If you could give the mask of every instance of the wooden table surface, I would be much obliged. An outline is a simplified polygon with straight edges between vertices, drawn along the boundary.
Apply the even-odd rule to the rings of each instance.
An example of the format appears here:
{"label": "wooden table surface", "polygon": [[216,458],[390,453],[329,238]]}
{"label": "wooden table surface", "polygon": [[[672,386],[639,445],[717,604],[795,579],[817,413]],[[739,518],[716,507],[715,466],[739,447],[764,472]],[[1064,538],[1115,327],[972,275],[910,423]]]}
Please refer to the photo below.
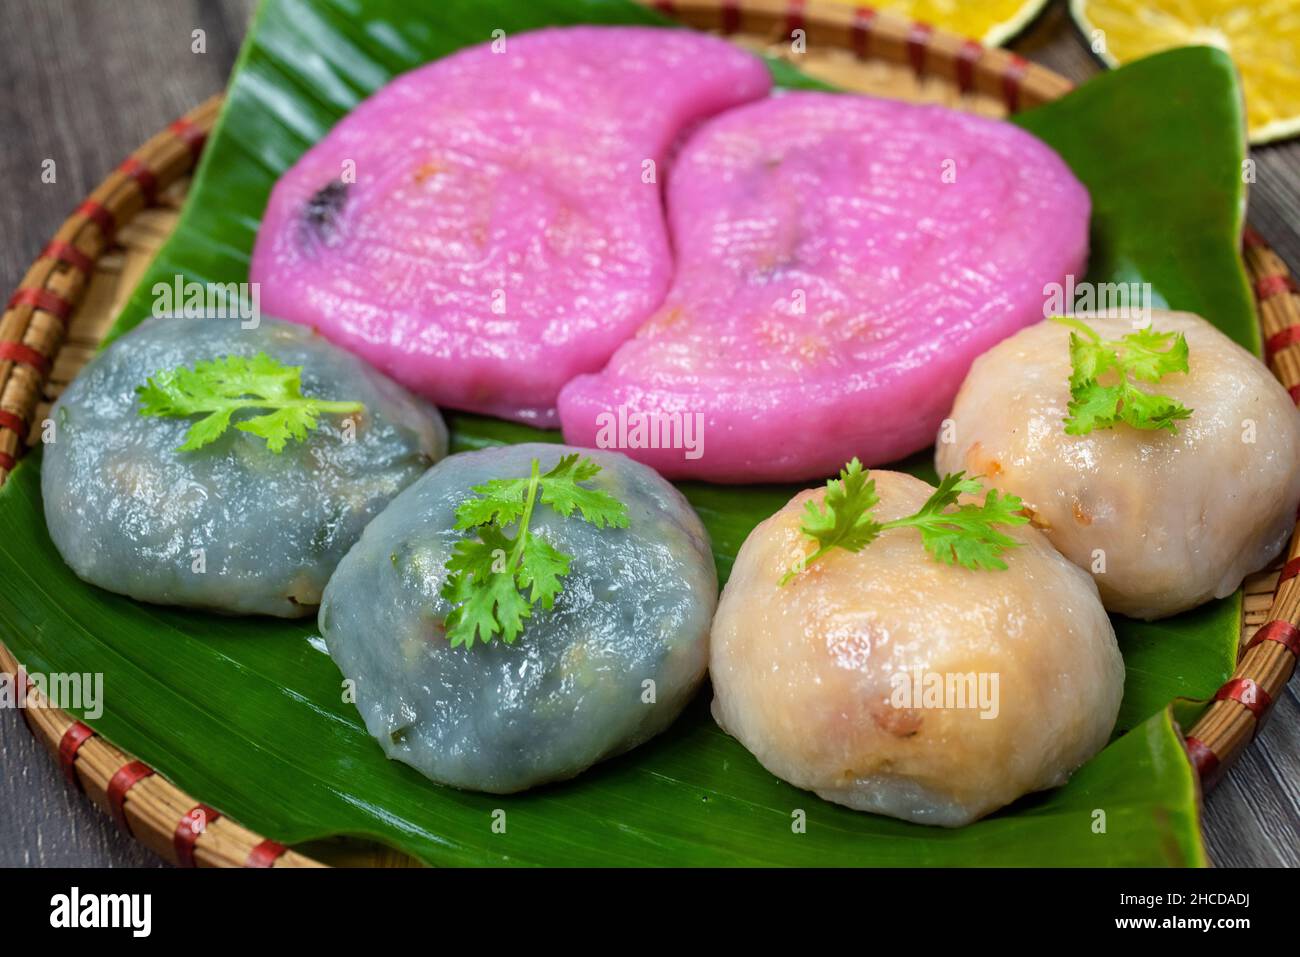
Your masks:
{"label": "wooden table surface", "polygon": [[[9,189],[0,210],[0,289],[12,289],[56,228],[97,182],[152,133],[224,86],[255,0],[0,0],[0,25],[11,39],[0,65],[0,179]],[[86,799],[71,790],[12,710],[0,711],[0,865],[157,866],[162,862],[115,829]],[[1273,708],[1271,720],[1247,754],[1206,800],[1205,831],[1211,859],[1220,866],[1300,865],[1300,675]],[[1250,198],[1249,221],[1300,275],[1300,145],[1300,141],[1254,150],[1258,176]],[[1063,0],[1055,0],[1051,9],[1013,47],[1023,54],[1079,82],[1099,69],[1067,17]],[[191,53],[193,30],[204,30],[206,52]],[[56,182],[42,182],[43,161],[55,160]]]}

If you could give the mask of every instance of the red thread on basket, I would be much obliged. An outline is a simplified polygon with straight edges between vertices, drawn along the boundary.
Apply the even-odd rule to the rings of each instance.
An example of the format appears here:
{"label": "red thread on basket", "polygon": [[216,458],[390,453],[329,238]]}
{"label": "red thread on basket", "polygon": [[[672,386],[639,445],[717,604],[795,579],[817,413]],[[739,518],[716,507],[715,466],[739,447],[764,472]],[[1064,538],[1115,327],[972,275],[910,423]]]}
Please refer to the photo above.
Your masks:
{"label": "red thread on basket", "polygon": [[912,68],[918,79],[922,77],[925,71],[927,47],[933,32],[933,27],[923,22],[912,22],[907,38],[907,51]]}
{"label": "red thread on basket", "polygon": [[720,8],[722,33],[729,35],[736,33],[740,26],[740,10],[738,0],[723,0]]}
{"label": "red thread on basket", "polygon": [[860,59],[867,59],[870,51],[872,32],[877,11],[870,7],[856,7],[851,27],[852,44],[856,57]]}
{"label": "red thread on basket", "polygon": [[77,208],[76,213],[86,216],[98,226],[106,243],[111,243],[116,230],[116,222],[113,213],[106,207],[94,199],[87,199]]}
{"label": "red thread on basket", "polygon": [[110,814],[114,820],[128,835],[132,833],[125,813],[124,803],[127,793],[140,781],[156,773],[149,766],[138,760],[133,760],[122,767],[112,776],[106,790]]}
{"label": "red thread on basket", "polygon": [[1300,629],[1289,622],[1281,620],[1275,620],[1265,624],[1253,635],[1247,646],[1248,650],[1266,641],[1272,641],[1280,644],[1296,657],[1300,659]]}
{"label": "red thread on basket", "polygon": [[129,156],[117,169],[136,182],[140,189],[146,204],[152,205],[156,197],[157,179],[153,171],[146,165],[134,156]]}
{"label": "red thread on basket", "polygon": [[1215,700],[1231,700],[1240,704],[1252,713],[1258,722],[1271,705],[1271,696],[1252,679],[1247,677],[1236,677],[1224,684],[1215,695]]}
{"label": "red thread on basket", "polygon": [[84,790],[76,772],[75,759],[81,747],[86,741],[95,736],[95,732],[81,721],[74,721],[65,732],[60,741],[58,749],[58,758],[65,777],[70,784],[79,791]]}
{"label": "red thread on basket", "polygon": [[273,866],[276,860],[286,852],[286,847],[272,840],[266,839],[253,848],[246,859],[244,866],[248,868],[269,868]]}
{"label": "red thread on basket", "polygon": [[1023,78],[1029,66],[1028,61],[1019,56],[1012,54],[1002,75],[1002,88],[1004,101],[1009,112],[1013,113],[1018,110]]}
{"label": "red thread on basket", "polygon": [[1188,736],[1185,740],[1189,756],[1200,777],[1205,778],[1213,773],[1219,767],[1219,760],[1217,756],[1210,748],[1197,738]]}
{"label": "red thread on basket", "polygon": [[39,258],[46,259],[52,259],[64,264],[68,265],[81,272],[88,275],[93,271],[94,265],[93,259],[71,244],[56,240],[50,242],[42,251]]}
{"label": "red thread on basket", "polygon": [[5,428],[16,433],[21,437],[26,435],[28,431],[27,423],[18,415],[9,411],[0,409],[0,428]]}
{"label": "red thread on basket", "polygon": [[207,827],[221,817],[220,812],[200,802],[184,814],[178,823],[173,838],[173,846],[180,866],[191,868],[195,867],[194,851],[197,840],[205,831]]}
{"label": "red thread on basket", "polygon": [[1300,325],[1293,325],[1285,328],[1269,337],[1266,341],[1265,346],[1266,357],[1271,358],[1277,353],[1300,340]]}
{"label": "red thread on basket", "polygon": [[186,145],[196,160],[201,152],[208,134],[187,118],[181,117],[174,121],[168,126],[168,130]]}
{"label": "red thread on basket", "polygon": [[804,15],[804,0],[788,0],[786,19],[786,31],[788,35],[792,35],[795,30],[801,30],[805,28]]}
{"label": "red thread on basket", "polygon": [[1290,275],[1273,275],[1262,277],[1257,280],[1254,287],[1256,298],[1262,301],[1269,299],[1284,292],[1297,292],[1297,286]]}
{"label": "red thread on basket", "polygon": [[49,359],[36,350],[20,342],[7,341],[0,341],[0,360],[8,360],[35,368],[43,375],[49,370]]}
{"label": "red thread on basket", "polygon": [[25,287],[17,290],[9,300],[7,308],[13,308],[18,305],[29,305],[54,315],[61,321],[65,322],[71,314],[73,307],[71,302],[48,289],[37,287]]}
{"label": "red thread on basket", "polygon": [[974,87],[974,67],[983,55],[985,47],[975,40],[966,40],[959,51],[956,63],[956,72],[959,89],[962,94],[968,94]]}

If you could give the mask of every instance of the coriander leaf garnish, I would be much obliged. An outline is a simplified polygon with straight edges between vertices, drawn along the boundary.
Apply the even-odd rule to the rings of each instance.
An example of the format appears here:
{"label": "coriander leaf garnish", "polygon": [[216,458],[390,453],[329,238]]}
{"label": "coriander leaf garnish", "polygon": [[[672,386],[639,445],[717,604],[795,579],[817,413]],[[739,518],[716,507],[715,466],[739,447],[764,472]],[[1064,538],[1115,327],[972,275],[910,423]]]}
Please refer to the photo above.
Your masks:
{"label": "coriander leaf garnish", "polygon": [[828,480],[823,504],[810,500],[805,503],[802,533],[820,545],[815,551],[783,576],[780,585],[785,584],[832,549],[838,547],[856,553],[876,539],[883,527],[871,517],[870,511],[878,502],[874,480],[870,479],[855,456],[840,473],[840,478]]}
{"label": "coriander leaf garnish", "polygon": [[786,573],[779,582],[783,586],[836,546],[857,553],[886,531],[910,526],[919,530],[923,545],[937,562],[974,569],[1002,570],[1007,567],[999,555],[1005,550],[1022,544],[994,528],[998,525],[1023,525],[1029,520],[1019,513],[1025,506],[1016,495],[1000,496],[996,489],[989,490],[982,505],[963,503],[953,511],[946,511],[963,494],[977,495],[984,490],[980,482],[959,472],[944,476],[939,486],[915,514],[881,523],[870,512],[879,501],[874,482],[856,457],[840,473],[839,479],[829,479],[823,502],[807,501],[801,531],[820,546]]}
{"label": "coriander leaf garnish", "polygon": [[[1177,434],[1176,422],[1190,417],[1192,411],[1170,397],[1148,393],[1137,388],[1131,380],[1154,383],[1171,373],[1187,373],[1189,352],[1184,334],[1180,332],[1157,332],[1149,327],[1128,334],[1117,340],[1105,340],[1083,321],[1073,317],[1053,317],[1054,321],[1071,327],[1069,350],[1072,362],[1070,415],[1064,421],[1066,434],[1080,435],[1124,423],[1141,430],[1165,430]],[[1105,373],[1113,373],[1113,382],[1103,385],[1099,380]]]}
{"label": "coriander leaf garnish", "polygon": [[[961,494],[978,495],[984,490],[978,479],[965,477],[964,471],[944,476],[937,489],[914,515],[886,523],[882,528],[915,527],[920,531],[923,545],[937,561],[946,564],[958,564],[970,569],[1005,570],[1007,566],[1000,556],[1004,550],[1020,546],[1021,542],[997,530],[996,525],[1016,526],[1026,524],[1029,519],[1020,513],[1024,506],[1022,500],[1013,495],[1000,496],[997,489],[989,489],[982,504],[958,503]],[[957,503],[955,512],[944,510]]]}
{"label": "coriander leaf garnish", "polygon": [[352,414],[365,409],[361,402],[330,401],[301,396],[301,366],[286,366],[261,351],[250,358],[235,356],[197,362],[193,368],[182,367],[158,372],[135,390],[141,401],[140,415],[182,418],[197,415],[204,415],[190,427],[178,451],[196,450],[216,440],[228,429],[233,414],[243,409],[266,409],[272,411],[235,423],[236,428],[265,439],[269,451],[279,454],[290,438],[301,441],[316,427],[319,414]]}
{"label": "coriander leaf garnish", "polygon": [[[443,624],[451,645],[472,647],[476,640],[486,643],[498,634],[507,644],[515,642],[536,603],[549,611],[563,587],[562,580],[569,572],[572,558],[529,529],[538,502],[567,517],[575,514],[599,528],[628,526],[626,506],[607,492],[582,486],[602,470],[594,461],[575,453],[563,456],[551,470],[541,475],[539,461],[533,458],[528,478],[494,479],[472,488],[476,495],[463,501],[457,508],[455,529],[463,531],[476,530],[477,536],[459,540],[446,564],[448,575],[439,594],[454,606]],[[516,526],[514,535],[507,534],[510,526]]]}

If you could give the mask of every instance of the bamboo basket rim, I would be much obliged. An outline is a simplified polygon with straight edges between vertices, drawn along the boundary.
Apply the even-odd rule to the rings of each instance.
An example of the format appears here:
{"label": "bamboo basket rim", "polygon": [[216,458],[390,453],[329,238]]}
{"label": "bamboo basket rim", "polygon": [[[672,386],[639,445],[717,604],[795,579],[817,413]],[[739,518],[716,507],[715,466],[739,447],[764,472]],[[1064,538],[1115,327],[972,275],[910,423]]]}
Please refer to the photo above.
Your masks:
{"label": "bamboo basket rim", "polygon": [[[1066,78],[1016,55],[894,14],[818,0],[639,0],[687,25],[780,53],[796,29],[804,31],[809,52],[818,49],[832,78],[835,72],[885,67],[883,95],[948,102],[958,108],[1000,115],[1048,102],[1074,88]],[[99,258],[112,249],[117,230],[157,203],[164,190],[181,188],[195,167],[224,99],[219,93],[148,140],[98,185],[44,248],[8,302],[0,323],[0,485],[28,446],[37,410]],[[69,784],[85,794],[132,836],[170,862],[183,866],[307,867],[328,866],[243,827],[179,789],[147,765],[113,745],[81,721],[44,701],[9,650],[0,642],[0,669],[29,689],[29,706],[20,711],[30,730],[59,763]],[[1183,739],[1200,789],[1211,787],[1252,740],[1294,670],[1300,649],[1300,535],[1293,534],[1283,565],[1247,579],[1247,607],[1237,668]],[[1285,265],[1249,226],[1243,236],[1244,260],[1254,288],[1269,367],[1300,403],[1300,294]]]}

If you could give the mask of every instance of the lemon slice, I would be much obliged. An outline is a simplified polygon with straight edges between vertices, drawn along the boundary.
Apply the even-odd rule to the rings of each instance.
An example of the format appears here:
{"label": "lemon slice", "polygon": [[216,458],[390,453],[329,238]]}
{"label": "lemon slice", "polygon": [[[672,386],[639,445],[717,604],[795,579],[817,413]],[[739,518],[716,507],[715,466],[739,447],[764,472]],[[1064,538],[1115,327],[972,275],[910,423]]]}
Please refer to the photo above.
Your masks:
{"label": "lemon slice", "polygon": [[1259,144],[1300,133],[1300,5],[1294,0],[1071,0],[1071,14],[1095,52],[1113,67],[1174,46],[1209,45],[1221,48],[1232,57],[1241,77],[1246,107],[1250,143]]}
{"label": "lemon slice", "polygon": [[[959,35],[978,40],[989,46],[999,45],[1019,33],[1040,13],[1050,0],[946,0],[877,0],[867,5],[876,9],[890,11]],[[858,0],[842,0],[855,3]]]}

